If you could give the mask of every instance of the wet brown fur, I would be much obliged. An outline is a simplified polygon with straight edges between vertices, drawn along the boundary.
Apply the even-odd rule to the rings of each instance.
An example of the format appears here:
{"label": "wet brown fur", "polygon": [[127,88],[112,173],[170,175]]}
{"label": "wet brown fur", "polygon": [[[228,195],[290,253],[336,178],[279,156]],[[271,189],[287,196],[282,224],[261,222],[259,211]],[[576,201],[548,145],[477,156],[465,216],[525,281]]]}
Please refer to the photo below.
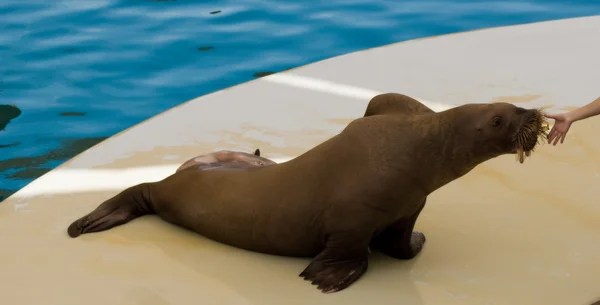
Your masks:
{"label": "wet brown fur", "polygon": [[233,171],[205,171],[189,167],[155,183],[144,183],[125,190],[100,205],[96,210],[72,223],[67,230],[70,236],[106,230],[146,214],[157,214],[164,220],[197,232],[208,238],[243,249],[277,255],[313,257],[312,261],[300,275],[324,292],[340,291],[359,279],[367,270],[369,249],[374,248],[396,259],[411,259],[420,252],[426,240],[424,234],[412,230],[429,194],[446,184],[466,174],[479,164],[497,156],[516,153],[515,135],[538,111],[519,108],[507,103],[483,104],[469,104],[436,113],[412,98],[400,94],[390,93],[376,96],[369,103],[364,116],[353,121],[340,133],[288,162],[264,167],[254,167]]}

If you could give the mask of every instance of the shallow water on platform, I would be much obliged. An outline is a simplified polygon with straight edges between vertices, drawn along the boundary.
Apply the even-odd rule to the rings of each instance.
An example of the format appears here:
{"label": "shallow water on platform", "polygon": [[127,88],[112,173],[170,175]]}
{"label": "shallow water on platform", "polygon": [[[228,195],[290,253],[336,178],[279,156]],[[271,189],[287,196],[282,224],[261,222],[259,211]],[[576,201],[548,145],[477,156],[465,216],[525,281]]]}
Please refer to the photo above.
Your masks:
{"label": "shallow water on platform", "polygon": [[483,1],[463,0],[441,1],[333,1],[232,1],[131,1],[109,0],[61,1],[25,1],[7,0],[0,2],[0,105],[12,105],[16,107],[0,106],[0,200],[52,168],[107,137],[187,100],[261,76],[349,52],[409,39],[495,26],[599,14],[600,3],[596,1]]}

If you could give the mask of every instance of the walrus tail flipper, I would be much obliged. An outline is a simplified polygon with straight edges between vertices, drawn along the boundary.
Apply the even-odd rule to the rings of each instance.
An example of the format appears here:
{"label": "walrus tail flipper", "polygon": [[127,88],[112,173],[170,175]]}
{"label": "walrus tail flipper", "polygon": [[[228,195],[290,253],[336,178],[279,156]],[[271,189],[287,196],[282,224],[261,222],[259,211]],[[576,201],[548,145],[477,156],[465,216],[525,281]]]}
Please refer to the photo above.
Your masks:
{"label": "walrus tail flipper", "polygon": [[115,196],[104,202],[93,211],[85,216],[72,223],[68,228],[68,235],[73,238],[77,237],[82,234],[103,231],[126,223],[138,217],[148,214],[154,213],[150,203],[150,183],[143,183],[138,185],[128,188]]}
{"label": "walrus tail flipper", "polygon": [[260,149],[257,148],[254,153],[255,156],[260,156]]}

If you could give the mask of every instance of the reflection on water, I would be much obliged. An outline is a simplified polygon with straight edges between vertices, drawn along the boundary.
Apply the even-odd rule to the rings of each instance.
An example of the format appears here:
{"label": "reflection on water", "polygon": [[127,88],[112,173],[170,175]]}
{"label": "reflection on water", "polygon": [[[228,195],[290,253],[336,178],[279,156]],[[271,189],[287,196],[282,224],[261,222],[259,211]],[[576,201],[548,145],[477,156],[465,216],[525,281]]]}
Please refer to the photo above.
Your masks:
{"label": "reflection on water", "polygon": [[84,116],[85,114],[85,112],[80,112],[69,111],[65,112],[62,112],[58,115],[63,116]]}
{"label": "reflection on water", "polygon": [[[67,139],[80,139],[110,136],[141,121],[187,100],[261,76],[258,71],[276,72],[349,52],[404,40],[480,28],[596,14],[600,14],[600,2],[593,0],[571,2],[554,0],[502,1],[450,0],[446,1],[337,0],[325,1],[228,0],[222,1],[124,1],[120,0],[52,1],[28,1],[6,0],[0,2],[0,59],[0,104],[14,105],[24,112],[0,133],[0,160],[36,160],[61,147]],[[16,190],[35,178],[33,172],[24,179],[7,179],[15,172],[8,168],[0,173],[0,185],[7,190]],[[35,168],[39,165],[19,162],[20,169]],[[63,161],[55,160],[47,168],[57,166]]]}
{"label": "reflection on water", "polygon": [[21,115],[21,110],[15,106],[11,105],[0,105],[0,131],[3,131],[6,127],[10,121]]}
{"label": "reflection on water", "polygon": [[20,142],[14,142],[16,143],[6,144],[0,144],[0,148],[5,148],[14,147],[20,145]]}
{"label": "reflection on water", "polygon": [[[75,156],[81,152],[106,139],[106,137],[96,137],[97,138],[62,139],[62,143],[57,147],[48,151],[45,154],[28,157],[20,157],[4,160],[0,160],[0,172],[4,172],[7,180],[26,181],[32,180],[46,173],[59,164]],[[0,200],[4,199],[15,191],[3,187],[0,191]]]}

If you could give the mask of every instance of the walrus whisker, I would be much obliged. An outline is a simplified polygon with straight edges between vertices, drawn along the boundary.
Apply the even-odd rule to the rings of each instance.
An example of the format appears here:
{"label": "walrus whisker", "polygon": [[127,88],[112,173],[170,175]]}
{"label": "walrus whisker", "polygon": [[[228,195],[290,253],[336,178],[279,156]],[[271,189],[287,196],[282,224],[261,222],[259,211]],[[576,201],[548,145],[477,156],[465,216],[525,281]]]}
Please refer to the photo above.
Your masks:
{"label": "walrus whisker", "polygon": [[526,119],[520,128],[513,137],[513,140],[515,144],[516,154],[516,158],[520,163],[524,162],[525,157],[530,157],[536,146],[544,143],[543,140],[547,138],[547,133],[549,129],[548,124],[543,111],[545,107],[542,107],[534,110],[535,114]]}

